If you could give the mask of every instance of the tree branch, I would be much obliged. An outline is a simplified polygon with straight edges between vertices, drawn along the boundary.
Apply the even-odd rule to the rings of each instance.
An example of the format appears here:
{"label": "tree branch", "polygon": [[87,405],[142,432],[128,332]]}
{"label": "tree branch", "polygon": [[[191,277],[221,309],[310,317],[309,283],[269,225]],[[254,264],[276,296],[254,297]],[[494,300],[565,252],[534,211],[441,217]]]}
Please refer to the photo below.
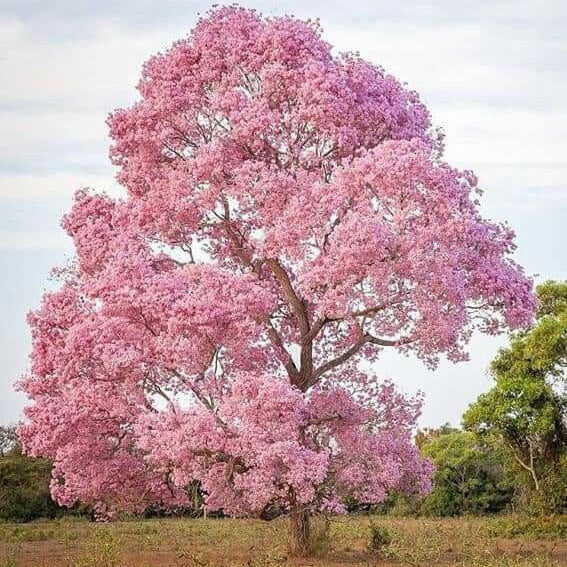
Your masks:
{"label": "tree branch", "polygon": [[310,327],[307,311],[303,302],[297,295],[291,283],[289,276],[277,259],[271,259],[267,261],[267,263],[271,269],[276,279],[279,283],[293,312],[297,319],[299,327],[302,337],[309,333]]}
{"label": "tree branch", "polygon": [[[261,262],[254,262],[252,253],[243,245],[243,238],[233,227],[230,220],[230,212],[228,204],[225,199],[223,204],[225,216],[223,220],[229,238],[233,244],[236,253],[241,263],[258,275],[260,270]],[[285,347],[282,339],[270,319],[269,315],[263,315],[255,319],[265,326],[270,341],[278,350],[281,354],[283,359],[282,362],[287,372],[291,382],[294,383],[298,381],[299,372],[290,354]]]}
{"label": "tree branch", "polygon": [[269,259],[267,263],[279,284],[297,321],[301,336],[300,353],[300,365],[299,374],[292,378],[292,383],[302,389],[304,389],[306,383],[310,381],[313,371],[313,339],[316,334],[311,335],[311,329],[307,310],[304,303],[297,294],[294,289],[288,274],[277,259]]}
{"label": "tree branch", "polygon": [[299,372],[290,354],[285,347],[281,338],[268,315],[264,315],[257,318],[257,321],[265,325],[268,336],[273,345],[280,351],[283,358],[282,362],[292,382],[297,380]]}
{"label": "tree branch", "polygon": [[363,346],[367,344],[375,344],[381,346],[397,346],[409,343],[410,339],[401,339],[393,340],[376,337],[369,334],[364,334],[361,338],[341,355],[327,362],[314,371],[312,377],[306,385],[306,389],[311,387],[317,383],[325,373],[337,367],[345,362],[358,353]]}
{"label": "tree branch", "polygon": [[372,315],[387,308],[393,304],[379,304],[374,306],[357,311],[352,313],[352,317],[359,317],[363,316]]}

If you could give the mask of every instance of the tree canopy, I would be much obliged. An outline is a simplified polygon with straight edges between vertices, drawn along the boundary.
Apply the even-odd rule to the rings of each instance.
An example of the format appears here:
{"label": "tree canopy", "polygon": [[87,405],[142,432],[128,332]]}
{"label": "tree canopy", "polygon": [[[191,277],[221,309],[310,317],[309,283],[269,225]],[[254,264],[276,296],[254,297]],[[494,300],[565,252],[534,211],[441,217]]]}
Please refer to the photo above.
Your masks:
{"label": "tree canopy", "polygon": [[491,371],[495,381],[494,387],[488,392],[480,396],[464,415],[464,426],[484,436],[497,436],[505,442],[519,465],[529,473],[535,490],[539,490],[542,477],[546,477],[551,470],[557,469],[566,453],[567,431],[566,417],[567,405],[565,376],[567,335],[567,282],[549,282],[538,286],[537,293],[540,301],[536,325],[531,329],[513,335],[509,347],[502,349],[491,364]]}
{"label": "tree canopy", "polygon": [[440,516],[470,514],[484,514],[500,512],[510,503],[512,492],[512,485],[506,474],[506,457],[501,447],[497,444],[487,445],[480,442],[473,433],[446,427],[431,432],[423,439],[422,454],[431,459],[435,466],[432,492],[420,506],[420,513]]}
{"label": "tree canopy", "polygon": [[358,363],[375,361],[386,347],[414,353],[431,366],[443,355],[454,361],[466,359],[466,344],[474,329],[492,333],[529,324],[535,308],[531,281],[511,258],[515,246],[511,228],[480,216],[478,181],[472,172],[456,170],[442,159],[443,144],[420,97],[382,69],[353,54],[334,55],[316,23],[288,17],[265,18],[254,11],[232,6],[216,8],[200,19],[190,36],[150,59],[144,66],[136,105],[110,115],[111,155],[126,196],[120,200],[82,189],[62,224],[75,243],[76,263],[59,272],[63,283],[29,317],[33,335],[32,367],[22,386],[32,400],[21,434],[27,451],[55,459],[53,493],[59,502],[91,501],[102,516],[121,508],[141,509],[159,502],[168,507],[185,503],[187,482],[200,480],[208,507],[236,515],[257,514],[274,505],[291,512],[300,530],[307,531],[306,514],[313,510],[343,511],[346,495],[368,503],[382,502],[388,491],[428,491],[432,468],[410,441],[421,400],[405,398]]}

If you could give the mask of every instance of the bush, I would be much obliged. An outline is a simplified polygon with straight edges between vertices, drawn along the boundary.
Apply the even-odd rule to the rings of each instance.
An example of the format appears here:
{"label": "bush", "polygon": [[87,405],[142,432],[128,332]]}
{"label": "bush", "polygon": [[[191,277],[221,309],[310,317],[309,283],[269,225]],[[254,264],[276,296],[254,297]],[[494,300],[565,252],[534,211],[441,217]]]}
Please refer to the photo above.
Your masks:
{"label": "bush", "polygon": [[[539,490],[534,489],[529,478],[519,485],[515,498],[515,503],[518,509],[529,515],[537,516],[537,515],[560,514],[567,511],[567,455],[562,457],[560,461],[553,466],[548,466],[540,477]],[[526,478],[525,471],[517,471],[517,478]]]}
{"label": "bush", "polygon": [[370,552],[374,554],[382,554],[387,547],[392,543],[392,534],[387,528],[379,524],[371,523],[369,527],[370,533],[369,539],[367,547]]}
{"label": "bush", "polygon": [[419,515],[424,498],[423,495],[413,494],[403,494],[395,491],[390,493],[382,503],[372,506],[370,511],[374,514],[382,515],[386,515],[398,517],[414,517]]}
{"label": "bush", "polygon": [[61,514],[62,510],[51,498],[49,490],[51,463],[45,460],[28,458],[19,454],[13,454],[0,459],[0,519],[8,521],[21,521],[25,522],[40,518],[54,518]]}
{"label": "bush", "polygon": [[80,555],[75,559],[74,563],[75,567],[116,567],[120,564],[122,540],[118,535],[114,533],[110,527],[104,527],[96,530],[92,538],[84,544]]}
{"label": "bush", "polygon": [[502,447],[496,444],[488,445],[481,444],[473,433],[452,429],[446,429],[428,439],[422,439],[422,454],[432,460],[436,468],[433,479],[433,491],[423,502],[420,511],[422,515],[441,516],[456,516],[466,514],[491,514],[501,512],[509,506],[513,492],[513,487],[505,473],[507,457]]}
{"label": "bush", "polygon": [[52,519],[70,515],[77,517],[93,518],[92,510],[88,506],[78,505],[70,509],[61,507],[51,499],[50,487],[52,464],[49,460],[29,457],[22,454],[18,446],[6,455],[0,457],[0,521],[19,522],[27,522],[39,519]]}

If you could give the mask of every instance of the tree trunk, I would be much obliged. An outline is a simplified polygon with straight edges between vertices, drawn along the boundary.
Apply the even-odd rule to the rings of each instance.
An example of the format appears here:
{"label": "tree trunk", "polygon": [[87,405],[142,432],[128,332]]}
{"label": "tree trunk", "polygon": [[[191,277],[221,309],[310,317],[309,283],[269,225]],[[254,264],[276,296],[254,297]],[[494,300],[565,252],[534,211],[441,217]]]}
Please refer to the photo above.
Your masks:
{"label": "tree trunk", "polygon": [[290,512],[289,537],[289,550],[292,555],[297,556],[305,556],[309,555],[311,548],[310,518],[309,513],[305,508],[295,508]]}
{"label": "tree trunk", "polygon": [[539,491],[539,480],[537,475],[534,463],[534,455],[533,448],[531,442],[529,443],[530,459],[530,470],[532,477],[534,481],[536,491]]}
{"label": "tree trunk", "polygon": [[515,459],[525,470],[529,472],[532,477],[536,491],[539,491],[540,485],[534,462],[534,456],[532,444],[528,440],[529,450],[530,464],[525,463],[518,455],[514,447],[510,442],[508,445],[512,450],[512,454]]}

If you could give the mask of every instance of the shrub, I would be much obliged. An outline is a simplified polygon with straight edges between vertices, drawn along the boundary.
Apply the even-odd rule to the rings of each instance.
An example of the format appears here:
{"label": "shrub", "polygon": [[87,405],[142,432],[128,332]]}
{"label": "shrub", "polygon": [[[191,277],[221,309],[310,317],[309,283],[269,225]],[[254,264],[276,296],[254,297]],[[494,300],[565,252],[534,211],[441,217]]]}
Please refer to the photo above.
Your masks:
{"label": "shrub", "polygon": [[501,446],[494,443],[490,445],[481,444],[475,436],[469,432],[445,428],[427,438],[421,440],[423,455],[431,459],[436,467],[433,479],[433,491],[423,502],[420,511],[422,515],[441,516],[456,516],[466,514],[486,514],[502,512],[509,504],[512,496],[513,487],[505,475],[506,456]]}
{"label": "shrub", "polygon": [[73,562],[73,567],[117,567],[120,562],[122,541],[120,537],[112,531],[111,527],[106,527],[96,530],[93,537],[84,545],[80,554]]}
{"label": "shrub", "polygon": [[311,551],[314,556],[319,557],[323,557],[329,552],[331,547],[330,528],[330,523],[328,518],[325,516],[316,518],[312,521],[311,530]]}
{"label": "shrub", "polygon": [[30,521],[37,518],[53,518],[59,515],[62,510],[51,498],[49,490],[51,463],[41,459],[32,459],[18,454],[14,454],[0,459],[0,519],[10,521]]}
{"label": "shrub", "polygon": [[392,542],[392,534],[386,527],[372,522],[369,527],[370,534],[367,547],[369,552],[376,554],[381,554]]}

